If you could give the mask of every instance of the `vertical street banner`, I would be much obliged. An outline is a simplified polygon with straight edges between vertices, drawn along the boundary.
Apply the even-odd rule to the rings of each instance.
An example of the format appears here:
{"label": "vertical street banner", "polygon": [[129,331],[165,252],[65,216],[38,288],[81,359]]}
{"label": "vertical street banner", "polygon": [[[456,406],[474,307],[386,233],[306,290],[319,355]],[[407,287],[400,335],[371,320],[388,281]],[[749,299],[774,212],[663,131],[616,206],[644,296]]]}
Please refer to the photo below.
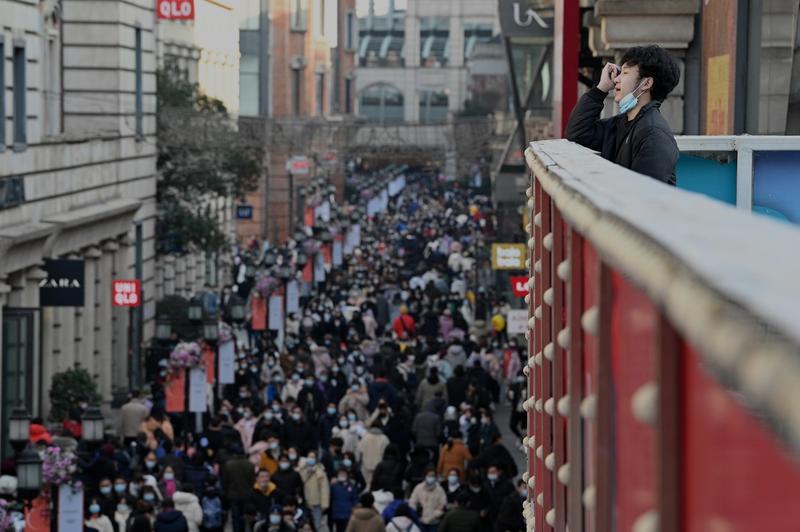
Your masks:
{"label": "vertical street banner", "polygon": [[360,224],[356,224],[352,226],[353,230],[353,247],[357,247],[361,245],[361,228]]}
{"label": "vertical street banner", "polygon": [[175,413],[184,412],[185,408],[185,371],[182,370],[175,373],[167,382],[165,387],[166,405],[166,411],[170,413]]}
{"label": "vertical street banner", "polygon": [[282,329],[283,319],[283,297],[279,295],[271,295],[269,302],[269,330],[274,331],[279,331]]}
{"label": "vertical street banner", "polygon": [[207,409],[207,383],[205,370],[201,368],[191,368],[189,371],[189,411],[193,413],[204,413]]}
{"label": "vertical street banner", "polygon": [[253,330],[262,331],[267,329],[267,302],[263,297],[257,296],[259,297],[253,297],[251,303],[251,312],[252,316],[251,321],[251,326]]}
{"label": "vertical street banner", "polygon": [[204,345],[202,354],[204,362],[207,380],[208,384],[215,384],[216,370],[215,365],[216,359],[216,354],[215,350],[212,346],[208,345]]}
{"label": "vertical street banner", "polygon": [[219,384],[231,384],[235,382],[235,341],[229,341],[219,345],[218,349],[219,367]]}
{"label": "vertical street banner", "polygon": [[287,313],[298,312],[300,311],[299,302],[299,289],[297,280],[292,280],[287,283],[286,294],[287,300],[286,305]]}
{"label": "vertical street banner", "polygon": [[306,207],[304,214],[304,223],[305,227],[314,227],[315,217],[315,211],[314,207]]}
{"label": "vertical street banner", "polygon": [[66,484],[61,484],[58,489],[58,531],[83,530],[84,499],[84,495],[82,487],[76,487]]}
{"label": "vertical street banner", "polygon": [[332,262],[334,267],[338,267],[342,265],[343,261],[343,249],[342,238],[339,234],[336,238],[333,243],[332,254]]}
{"label": "vertical street banner", "polygon": [[332,263],[332,252],[330,244],[324,244],[322,247],[323,264],[327,267],[330,267]]}
{"label": "vertical street banner", "polygon": [[315,256],[314,273],[314,282],[324,282],[326,278],[325,264],[323,254],[319,253]]}
{"label": "vertical street banner", "polygon": [[309,260],[303,270],[302,278],[305,283],[311,283],[314,279],[314,268],[313,261]]}

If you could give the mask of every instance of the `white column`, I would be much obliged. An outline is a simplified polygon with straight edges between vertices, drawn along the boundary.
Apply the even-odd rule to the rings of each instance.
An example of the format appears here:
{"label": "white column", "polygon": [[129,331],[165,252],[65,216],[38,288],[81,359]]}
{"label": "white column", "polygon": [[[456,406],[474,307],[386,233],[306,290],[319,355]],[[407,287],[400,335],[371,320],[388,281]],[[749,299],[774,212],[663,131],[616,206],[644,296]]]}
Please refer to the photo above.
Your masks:
{"label": "white column", "polygon": [[154,270],[155,278],[154,285],[155,293],[154,293],[156,302],[160,300],[164,297],[164,264],[162,260],[155,260],[154,263]]}
{"label": "white column", "polygon": [[186,261],[185,256],[179,256],[175,258],[175,294],[186,297]]}
{"label": "white column", "polygon": [[164,296],[174,295],[176,291],[175,279],[176,275],[175,270],[175,257],[170,255],[162,258],[163,267],[164,269],[163,278]]}
{"label": "white column", "polygon": [[[111,390],[112,394],[118,390],[127,391],[129,386],[130,348],[130,337],[129,333],[131,309],[124,307],[112,307],[112,319],[113,323],[112,336]],[[130,246],[123,243],[113,256],[113,270],[115,278],[129,278],[129,256]]]}
{"label": "white column", "polygon": [[[95,354],[93,364],[93,373],[96,377],[100,394],[102,398],[102,403],[106,404],[111,401],[112,372],[113,356],[113,326],[111,304],[111,297],[105,297],[99,296],[97,299],[96,332],[97,330]],[[98,259],[97,275],[99,291],[101,294],[104,287],[111,287],[113,276],[113,254],[120,248],[116,242],[111,241],[102,245],[102,256]]]}
{"label": "white column", "polygon": [[91,371],[94,365],[96,333],[95,329],[98,298],[107,293],[110,298],[110,287],[101,287],[97,276],[98,260],[103,254],[97,247],[90,247],[84,253],[85,266],[84,271],[85,286],[84,291],[84,305],[82,309],[80,336],[80,342],[77,354],[76,361],[84,368]]}
{"label": "white column", "polygon": [[196,286],[200,288],[197,289],[202,289],[206,283],[210,284],[210,280],[206,278],[206,255],[204,251],[198,251],[195,255]]}
{"label": "white column", "polygon": [[196,279],[196,274],[195,253],[191,252],[183,256],[185,264],[185,289],[187,294],[193,294],[197,292]]}

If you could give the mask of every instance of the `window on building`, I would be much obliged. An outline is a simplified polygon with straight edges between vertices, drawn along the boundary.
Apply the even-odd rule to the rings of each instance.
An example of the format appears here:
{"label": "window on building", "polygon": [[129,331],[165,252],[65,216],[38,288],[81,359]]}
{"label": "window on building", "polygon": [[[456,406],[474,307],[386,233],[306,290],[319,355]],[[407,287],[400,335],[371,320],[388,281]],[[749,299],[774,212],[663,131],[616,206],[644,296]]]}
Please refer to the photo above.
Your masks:
{"label": "window on building", "polygon": [[5,76],[5,43],[1,34],[0,36],[0,152],[5,149],[6,137],[6,119],[5,96],[6,91]]}
{"label": "window on building", "polygon": [[13,48],[13,102],[14,146],[15,150],[20,150],[25,148],[27,140],[26,92],[27,94],[26,69],[26,53],[24,42],[19,43],[15,41]]}
{"label": "window on building", "polygon": [[316,26],[315,31],[316,35],[320,37],[324,37],[326,33],[326,26],[325,28],[326,20],[326,0],[316,0],[315,11],[315,24]]}
{"label": "window on building", "polygon": [[61,132],[61,105],[60,52],[60,44],[58,36],[52,34],[48,36],[47,45],[45,52],[45,87],[44,91],[45,111],[45,130],[46,134],[51,136],[56,135]]}
{"label": "window on building", "polygon": [[260,70],[259,63],[260,59],[258,55],[247,53],[242,53],[240,59],[240,114],[243,116],[258,116],[260,113]]}
{"label": "window on building", "polygon": [[490,42],[493,36],[493,33],[491,24],[479,24],[467,23],[464,27],[464,59],[467,60],[471,57],[477,44]]}
{"label": "window on building", "polygon": [[33,405],[33,378],[34,340],[33,336],[35,315],[33,310],[12,309],[6,308],[3,313],[2,320],[2,366],[2,425],[0,429],[2,436],[2,458],[9,458],[13,453],[8,441],[8,426],[10,414],[15,406],[24,405],[31,413]]}
{"label": "window on building", "polygon": [[443,123],[447,121],[448,115],[448,109],[449,99],[447,93],[443,91],[420,91],[419,106],[419,117],[420,123],[427,124]]}
{"label": "window on building", "polygon": [[305,31],[307,27],[308,0],[290,0],[291,4],[290,23],[291,21],[291,30],[296,31]]}
{"label": "window on building", "polygon": [[352,93],[353,79],[345,79],[344,96],[344,110],[345,114],[352,114]]}
{"label": "window on building", "polygon": [[261,0],[242,0],[241,4],[239,30],[251,30],[255,31],[260,29],[261,5]]}
{"label": "window on building", "polygon": [[449,19],[446,17],[422,17],[420,20],[420,64],[424,67],[441,67],[447,65],[449,54]]}
{"label": "window on building", "polygon": [[325,73],[315,73],[315,86],[316,108],[316,115],[321,117],[324,113],[325,84]]}
{"label": "window on building", "polygon": [[377,84],[369,87],[363,90],[360,97],[360,115],[368,120],[382,123],[391,122],[402,122],[404,119],[404,98],[402,93],[393,86],[385,84]]}
{"label": "window on building", "polygon": [[355,48],[356,32],[356,20],[355,13],[351,11],[346,12],[345,25],[345,48],[348,50],[352,50]]}
{"label": "window on building", "polygon": [[291,86],[292,108],[292,112],[294,116],[300,116],[301,112],[302,86],[302,70],[293,68],[291,76]]}
{"label": "window on building", "polygon": [[144,132],[143,123],[143,94],[142,51],[142,32],[141,28],[135,28],[135,132],[137,137],[142,137]]}

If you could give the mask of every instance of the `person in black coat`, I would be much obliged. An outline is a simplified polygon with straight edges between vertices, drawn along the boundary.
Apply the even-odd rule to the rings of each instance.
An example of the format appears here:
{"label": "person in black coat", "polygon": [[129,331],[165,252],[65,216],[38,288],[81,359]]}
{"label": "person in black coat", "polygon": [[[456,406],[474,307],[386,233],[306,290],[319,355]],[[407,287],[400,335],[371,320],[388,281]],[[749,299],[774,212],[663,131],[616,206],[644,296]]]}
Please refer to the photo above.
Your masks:
{"label": "person in black coat", "polygon": [[153,528],[153,532],[188,532],[188,524],[186,519],[180,511],[175,510],[173,501],[170,497],[162,501],[161,506],[162,510],[157,516]]}
{"label": "person in black coat", "polygon": [[272,475],[271,480],[279,490],[289,497],[297,498],[302,495],[304,486],[303,481],[299,473],[292,468],[289,457],[285,454],[281,454],[279,461],[279,469]]}
{"label": "person in black coat", "polygon": [[517,484],[516,489],[505,497],[502,502],[495,523],[495,532],[521,532],[526,530],[526,524],[523,515],[523,508],[522,503],[527,497],[527,486],[521,479]]}
{"label": "person in black coat", "polygon": [[[680,154],[672,130],[660,112],[660,105],[677,85],[680,77],[679,67],[668,51],[656,45],[634,47],[627,50],[621,59],[620,66],[608,62],[604,67],[598,85],[583,95],[572,112],[567,125],[566,138],[593,150],[599,151],[604,158],[630,169],[671,185],[676,185],[675,167]],[[600,119],[607,93],[614,90],[614,99],[620,106],[620,114],[608,119]]]}
{"label": "person in black coat", "polygon": [[299,407],[295,406],[292,410],[291,418],[284,424],[284,438],[281,440],[285,448],[296,447],[302,454],[306,454],[311,450],[317,450],[318,446],[318,433],[307,420],[303,419],[303,414]]}
{"label": "person in black coat", "polygon": [[487,470],[486,477],[483,486],[484,491],[488,493],[489,499],[488,516],[489,522],[493,522],[498,514],[504,498],[514,492],[514,487],[511,481],[503,475],[501,469],[495,465],[491,465]]}

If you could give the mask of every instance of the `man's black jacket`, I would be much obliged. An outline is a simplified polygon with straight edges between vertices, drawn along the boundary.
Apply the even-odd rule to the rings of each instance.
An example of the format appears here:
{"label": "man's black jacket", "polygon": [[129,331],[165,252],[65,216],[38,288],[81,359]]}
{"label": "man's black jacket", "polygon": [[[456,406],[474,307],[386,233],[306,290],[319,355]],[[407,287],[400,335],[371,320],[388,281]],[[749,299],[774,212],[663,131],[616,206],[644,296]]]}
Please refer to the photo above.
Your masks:
{"label": "man's black jacket", "polygon": [[583,95],[570,115],[566,132],[566,138],[593,150],[599,151],[604,158],[630,169],[671,185],[676,184],[675,169],[679,154],[677,144],[668,124],[661,114],[659,109],[661,102],[653,100],[641,109],[632,123],[627,124],[627,115],[623,114],[606,119],[600,119],[607,94],[595,87]]}

